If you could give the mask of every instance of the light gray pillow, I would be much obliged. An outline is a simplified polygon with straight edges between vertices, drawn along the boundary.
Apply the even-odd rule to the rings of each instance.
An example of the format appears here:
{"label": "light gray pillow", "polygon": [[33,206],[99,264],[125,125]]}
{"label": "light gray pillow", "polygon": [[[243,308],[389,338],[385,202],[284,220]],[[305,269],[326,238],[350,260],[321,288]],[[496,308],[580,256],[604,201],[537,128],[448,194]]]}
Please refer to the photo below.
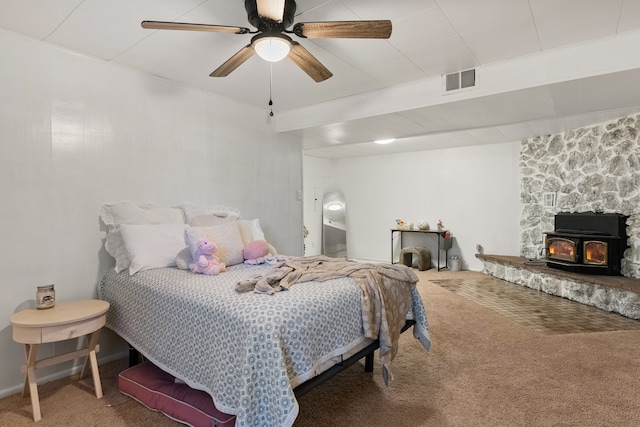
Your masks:
{"label": "light gray pillow", "polygon": [[189,270],[189,264],[193,262],[190,249],[187,246],[183,249],[177,254],[176,259],[176,265],[178,269],[187,270]]}

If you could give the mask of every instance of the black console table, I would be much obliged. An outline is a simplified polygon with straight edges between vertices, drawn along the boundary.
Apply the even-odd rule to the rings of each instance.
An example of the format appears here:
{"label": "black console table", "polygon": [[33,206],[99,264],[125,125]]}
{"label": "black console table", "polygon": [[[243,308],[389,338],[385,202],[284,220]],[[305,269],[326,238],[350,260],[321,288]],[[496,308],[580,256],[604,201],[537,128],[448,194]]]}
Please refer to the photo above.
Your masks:
{"label": "black console table", "polygon": [[[394,264],[394,238],[396,233],[399,233],[400,247],[402,250],[402,239],[403,233],[421,233],[429,235],[435,235],[437,242],[437,270],[439,271],[444,269],[448,269],[448,251],[451,246],[451,238],[445,239],[445,234],[449,233],[449,230],[435,230],[391,229],[391,263]],[[442,249],[445,253],[445,262],[442,268],[440,264],[440,252]]]}

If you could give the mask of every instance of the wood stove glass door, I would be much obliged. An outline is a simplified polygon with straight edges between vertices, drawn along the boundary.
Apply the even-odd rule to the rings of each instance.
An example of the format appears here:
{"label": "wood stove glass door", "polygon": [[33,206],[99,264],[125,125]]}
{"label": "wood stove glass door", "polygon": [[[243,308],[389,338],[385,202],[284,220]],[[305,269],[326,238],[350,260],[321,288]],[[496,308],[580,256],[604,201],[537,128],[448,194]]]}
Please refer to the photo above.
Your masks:
{"label": "wood stove glass door", "polygon": [[583,253],[584,255],[584,264],[597,265],[608,265],[608,257],[607,253],[608,249],[606,242],[598,241],[585,241],[583,245],[584,249]]}
{"label": "wood stove glass door", "polygon": [[571,262],[577,262],[577,257],[576,243],[572,240],[563,238],[556,237],[552,237],[547,239],[548,258],[552,259]]}

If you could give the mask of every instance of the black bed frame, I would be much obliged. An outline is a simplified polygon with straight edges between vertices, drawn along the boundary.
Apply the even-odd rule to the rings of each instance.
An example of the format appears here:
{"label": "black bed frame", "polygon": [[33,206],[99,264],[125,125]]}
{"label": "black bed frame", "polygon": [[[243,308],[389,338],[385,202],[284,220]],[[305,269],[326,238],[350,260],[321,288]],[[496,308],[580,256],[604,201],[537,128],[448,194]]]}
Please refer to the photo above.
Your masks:
{"label": "black bed frame", "polygon": [[[374,351],[379,348],[379,340],[376,340],[367,346],[353,355],[335,365],[318,375],[306,381],[294,388],[294,394],[299,397],[319,385],[336,375],[338,373],[352,365],[364,357],[365,359],[365,372],[373,372],[374,364]],[[144,358],[136,349],[129,345],[129,365],[130,367],[143,362]],[[407,320],[400,332],[404,332],[416,323],[415,320]]]}

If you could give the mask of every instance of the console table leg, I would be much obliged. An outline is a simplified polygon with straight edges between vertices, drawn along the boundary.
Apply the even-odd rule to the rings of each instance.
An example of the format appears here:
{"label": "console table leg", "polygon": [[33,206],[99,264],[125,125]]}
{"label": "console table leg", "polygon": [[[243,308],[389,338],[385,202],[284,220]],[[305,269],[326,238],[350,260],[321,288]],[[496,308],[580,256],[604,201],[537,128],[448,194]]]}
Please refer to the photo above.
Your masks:
{"label": "console table leg", "polygon": [[394,262],[394,240],[393,242],[394,233],[392,229],[391,234],[391,256],[390,263],[393,264]]}

